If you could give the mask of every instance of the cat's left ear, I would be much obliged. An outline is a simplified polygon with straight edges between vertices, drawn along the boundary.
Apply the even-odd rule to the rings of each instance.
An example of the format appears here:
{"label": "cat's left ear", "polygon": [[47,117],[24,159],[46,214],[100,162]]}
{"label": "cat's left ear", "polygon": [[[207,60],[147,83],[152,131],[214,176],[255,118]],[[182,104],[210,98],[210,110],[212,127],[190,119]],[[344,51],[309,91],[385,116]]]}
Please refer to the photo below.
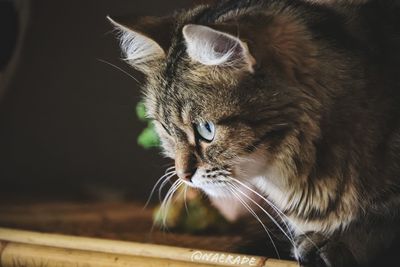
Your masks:
{"label": "cat's left ear", "polygon": [[125,18],[118,18],[116,21],[108,16],[107,18],[120,33],[119,37],[120,41],[120,45],[125,58],[129,64],[140,71],[145,72],[150,71],[154,64],[158,64],[160,60],[164,60],[166,56],[166,52],[169,48],[171,43],[171,39],[174,23],[173,17],[147,17]]}
{"label": "cat's left ear", "polygon": [[205,65],[227,67],[233,67],[237,69],[246,69],[251,72],[253,72],[253,67],[256,63],[254,58],[250,53],[247,44],[238,38],[230,34],[213,29],[207,26],[190,24],[184,26],[182,31],[186,43],[188,56],[193,60]]}

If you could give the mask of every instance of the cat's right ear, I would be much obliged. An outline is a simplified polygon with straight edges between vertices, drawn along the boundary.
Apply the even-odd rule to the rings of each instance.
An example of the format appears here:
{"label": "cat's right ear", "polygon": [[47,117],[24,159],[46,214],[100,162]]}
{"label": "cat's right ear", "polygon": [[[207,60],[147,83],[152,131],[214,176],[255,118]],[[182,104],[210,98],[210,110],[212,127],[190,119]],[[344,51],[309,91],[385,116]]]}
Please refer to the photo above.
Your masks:
{"label": "cat's right ear", "polygon": [[240,69],[244,68],[253,73],[253,67],[255,64],[255,59],[250,53],[247,44],[238,38],[228,33],[211,28],[203,25],[188,24],[183,27],[182,32],[186,43],[188,56],[192,59],[204,65],[213,66],[228,66]]}
{"label": "cat's right ear", "polygon": [[149,71],[157,64],[166,57],[166,52],[170,45],[174,21],[172,17],[150,17],[128,18],[120,18],[115,20],[108,16],[107,18],[119,32],[120,46],[125,60],[136,69],[145,73]]}

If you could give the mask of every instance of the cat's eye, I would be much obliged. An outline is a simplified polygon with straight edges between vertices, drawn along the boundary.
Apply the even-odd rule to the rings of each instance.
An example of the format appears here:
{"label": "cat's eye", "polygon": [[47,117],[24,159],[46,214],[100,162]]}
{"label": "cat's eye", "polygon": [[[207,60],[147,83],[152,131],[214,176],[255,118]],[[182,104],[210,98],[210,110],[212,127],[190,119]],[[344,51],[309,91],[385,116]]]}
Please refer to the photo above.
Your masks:
{"label": "cat's eye", "polygon": [[214,139],[215,133],[215,127],[213,123],[211,122],[201,122],[203,123],[199,123],[195,124],[196,130],[198,135],[203,139],[209,142],[210,142]]}

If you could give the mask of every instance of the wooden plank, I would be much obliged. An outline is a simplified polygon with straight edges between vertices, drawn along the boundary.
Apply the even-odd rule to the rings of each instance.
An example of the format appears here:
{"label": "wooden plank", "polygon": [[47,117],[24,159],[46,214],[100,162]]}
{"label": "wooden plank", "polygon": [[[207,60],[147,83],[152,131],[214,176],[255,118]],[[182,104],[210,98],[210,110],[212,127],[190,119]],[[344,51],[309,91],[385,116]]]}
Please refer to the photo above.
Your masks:
{"label": "wooden plank", "polygon": [[[232,252],[236,252],[243,242],[245,238],[236,230],[237,228],[221,232],[213,231],[196,235],[178,231],[161,230],[157,227],[152,228],[153,223],[152,219],[153,207],[143,208],[144,203],[130,202],[92,202],[88,203],[74,202],[44,202],[26,201],[29,203],[5,203],[3,201],[0,205],[0,227],[16,229],[23,229],[32,231],[108,239],[112,239],[145,243],[161,244],[170,246],[187,247],[211,250],[219,250]],[[265,252],[268,253],[268,247]],[[271,250],[271,254],[275,253]]]}
{"label": "wooden plank", "polygon": [[[0,257],[2,267],[17,266],[24,266],[28,267],[41,266],[80,266],[86,264],[85,266],[162,266],[182,266],[201,266],[246,266],[269,267],[291,267],[298,266],[296,263],[288,261],[280,261],[257,256],[184,248],[122,241],[93,238],[42,233],[10,229],[4,228],[0,228],[0,239],[2,242],[2,251]],[[11,265],[18,260],[22,263],[18,265]],[[116,257],[118,258],[114,265],[111,264]],[[129,265],[131,261],[137,265]],[[95,264],[97,258],[100,264]],[[35,265],[23,265],[31,263]],[[100,265],[104,262],[107,265]],[[48,265],[44,264],[48,261]]]}
{"label": "wooden plank", "polygon": [[117,254],[69,249],[17,243],[7,243],[4,247],[1,257],[0,266],[5,267],[40,267],[45,266],[49,267],[53,266],[62,267],[128,267],[138,267],[152,267],[156,266],[163,267],[168,267],[172,266],[181,267],[199,267],[197,266],[205,267],[216,266],[207,264],[185,262],[167,259],[142,257],[138,256],[124,255]]}

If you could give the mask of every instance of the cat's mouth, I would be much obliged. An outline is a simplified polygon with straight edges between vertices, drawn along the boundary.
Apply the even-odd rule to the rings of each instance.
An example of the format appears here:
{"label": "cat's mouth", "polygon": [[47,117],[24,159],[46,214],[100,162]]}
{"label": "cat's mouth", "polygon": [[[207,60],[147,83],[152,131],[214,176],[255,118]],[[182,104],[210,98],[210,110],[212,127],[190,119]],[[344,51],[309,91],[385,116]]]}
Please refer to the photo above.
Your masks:
{"label": "cat's mouth", "polygon": [[229,187],[232,181],[231,176],[232,178],[232,173],[227,170],[214,168],[212,169],[204,169],[198,168],[190,180],[182,180],[185,184],[192,187],[197,188],[203,191],[207,194],[213,196],[218,196],[216,197],[224,196],[230,194]]}
{"label": "cat's mouth", "polygon": [[229,185],[230,185],[228,181],[215,180],[213,181],[202,181],[199,183],[193,183],[194,187],[198,188],[207,194],[207,195],[215,197],[222,197],[231,195],[231,193],[229,189]]}

